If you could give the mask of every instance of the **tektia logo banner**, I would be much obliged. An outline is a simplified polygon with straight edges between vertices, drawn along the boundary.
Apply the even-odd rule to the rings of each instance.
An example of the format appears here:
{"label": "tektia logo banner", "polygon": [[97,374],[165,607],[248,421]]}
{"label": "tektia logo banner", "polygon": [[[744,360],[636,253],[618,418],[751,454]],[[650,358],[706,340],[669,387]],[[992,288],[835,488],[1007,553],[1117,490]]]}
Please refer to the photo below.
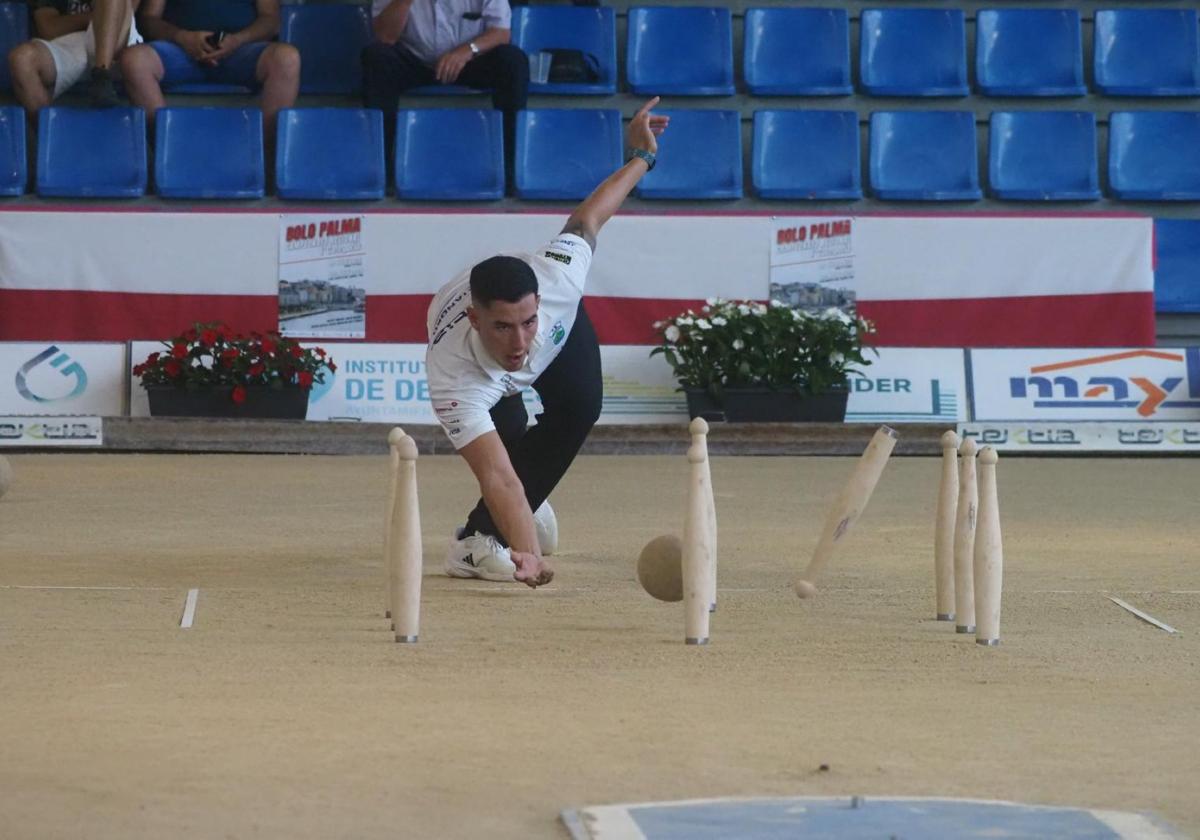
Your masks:
{"label": "tektia logo banner", "polygon": [[[1153,417],[1160,409],[1200,409],[1200,348],[1187,348],[1181,352],[1141,349],[1050,364],[1031,366],[1029,377],[1010,377],[1010,395],[1016,399],[1028,399],[1033,391],[1035,408],[1089,409],[1135,408],[1138,415],[1145,418]],[[1088,368],[1132,360],[1142,362],[1146,367],[1145,375],[1113,375],[1113,371],[1100,371],[1098,375],[1088,375]],[[1151,360],[1171,363],[1172,374],[1154,379],[1149,369]],[[1183,375],[1178,375],[1180,362],[1184,365]],[[1174,393],[1186,382],[1186,387],[1178,394]]]}
{"label": "tektia logo banner", "polygon": [[[71,400],[83,394],[87,387],[88,379],[86,371],[79,363],[72,360],[70,356],[55,345],[51,345],[23,364],[17,372],[15,382],[19,394],[28,401],[43,404]],[[74,386],[68,393],[52,396],[35,393],[29,382],[29,374],[44,363],[57,370],[61,376],[74,379]]]}

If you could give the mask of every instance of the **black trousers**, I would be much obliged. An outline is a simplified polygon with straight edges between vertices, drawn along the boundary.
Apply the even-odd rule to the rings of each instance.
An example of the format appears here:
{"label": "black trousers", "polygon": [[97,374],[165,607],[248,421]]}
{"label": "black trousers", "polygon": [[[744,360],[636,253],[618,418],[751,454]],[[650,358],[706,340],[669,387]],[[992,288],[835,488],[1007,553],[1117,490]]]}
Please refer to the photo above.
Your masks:
{"label": "black trousers", "polygon": [[[398,99],[402,92],[414,87],[435,84],[434,68],[426,64],[401,45],[375,41],[366,46],[361,55],[363,70],[363,95],[365,107],[381,109],[384,115],[385,147],[389,171],[392,166]],[[506,169],[511,185],[511,163],[515,155],[516,113],[527,106],[529,79],[528,57],[520,48],[510,44],[502,44],[476,57],[464,65],[456,84],[491,90],[493,107],[503,112]]]}
{"label": "black trousers", "polygon": [[[535,510],[545,501],[567,471],[600,415],[603,391],[599,344],[593,327],[581,301],[574,325],[559,354],[531,386],[541,397],[544,408],[533,427],[527,427],[528,415],[520,393],[504,398],[489,412],[524,490],[531,510]],[[467,530],[494,536],[507,545],[481,498],[468,518]]]}

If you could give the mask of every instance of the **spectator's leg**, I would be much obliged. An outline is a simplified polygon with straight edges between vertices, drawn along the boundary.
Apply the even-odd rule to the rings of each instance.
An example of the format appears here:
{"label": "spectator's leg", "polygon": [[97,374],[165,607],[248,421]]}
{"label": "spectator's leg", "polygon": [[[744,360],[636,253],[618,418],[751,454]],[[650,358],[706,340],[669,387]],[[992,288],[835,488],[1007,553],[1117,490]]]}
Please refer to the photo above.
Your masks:
{"label": "spectator's leg", "polygon": [[257,60],[256,79],[262,86],[262,106],[264,126],[264,139],[269,150],[274,148],[276,115],[280,109],[292,107],[298,95],[301,61],[299,52],[293,45],[275,42],[267,46]]}
{"label": "spectator's leg", "polygon": [[31,121],[36,120],[38,110],[49,105],[52,101],[56,78],[56,67],[50,50],[46,43],[35,40],[20,44],[9,53],[8,60],[14,93]]}
{"label": "spectator's leg", "polygon": [[172,48],[184,56],[183,51],[174,45],[155,42],[159,47],[143,44],[127,48],[120,52],[119,59],[122,75],[128,95],[133,105],[145,109],[148,128],[152,133],[157,109],[166,105],[160,85],[165,75],[165,65],[158,48]]}
{"label": "spectator's leg", "polygon": [[432,69],[399,45],[376,41],[366,45],[361,54],[363,73],[363,103],[366,108],[380,109],[383,113],[385,144],[385,157],[389,183],[393,182],[395,127],[398,99],[403,91],[413,87],[430,84],[435,81]]}
{"label": "spectator's leg", "polygon": [[515,183],[513,165],[515,159],[516,113],[526,108],[529,84],[529,68],[528,57],[520,48],[510,44],[503,44],[471,60],[464,68],[459,78],[460,83],[471,87],[488,88],[492,89],[493,107],[503,113],[506,179],[511,193]]}
{"label": "spectator's leg", "polygon": [[92,27],[94,34],[94,67],[103,70],[109,70],[117,53],[128,43],[130,30],[132,26],[133,14],[130,0],[94,0],[92,15]]}

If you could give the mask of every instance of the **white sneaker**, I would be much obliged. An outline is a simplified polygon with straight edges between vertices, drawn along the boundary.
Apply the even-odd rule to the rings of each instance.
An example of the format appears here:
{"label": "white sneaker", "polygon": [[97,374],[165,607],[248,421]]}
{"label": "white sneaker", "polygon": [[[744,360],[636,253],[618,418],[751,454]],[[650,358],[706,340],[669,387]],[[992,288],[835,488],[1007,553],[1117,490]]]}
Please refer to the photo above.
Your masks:
{"label": "white sneaker", "polygon": [[536,528],[536,533],[540,549],[543,556],[550,556],[556,551],[558,543],[558,526],[556,516],[547,499],[539,507],[533,514]]}
{"label": "white sneaker", "polygon": [[466,536],[465,528],[457,528],[450,542],[446,558],[445,571],[448,576],[459,578],[477,578],[492,581],[513,581],[516,568],[511,558],[509,549],[500,545],[494,537],[474,533]]}

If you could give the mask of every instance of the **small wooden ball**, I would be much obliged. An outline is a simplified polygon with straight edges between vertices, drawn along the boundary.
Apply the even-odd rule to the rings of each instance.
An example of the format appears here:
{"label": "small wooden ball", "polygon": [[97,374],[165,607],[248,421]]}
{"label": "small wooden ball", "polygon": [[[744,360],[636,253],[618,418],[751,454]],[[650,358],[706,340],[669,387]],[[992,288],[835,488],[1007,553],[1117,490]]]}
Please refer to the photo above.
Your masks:
{"label": "small wooden ball", "polygon": [[659,601],[676,602],[683,600],[682,561],[682,543],[679,537],[672,535],[661,535],[648,542],[642,550],[637,563],[637,578],[644,590]]}

